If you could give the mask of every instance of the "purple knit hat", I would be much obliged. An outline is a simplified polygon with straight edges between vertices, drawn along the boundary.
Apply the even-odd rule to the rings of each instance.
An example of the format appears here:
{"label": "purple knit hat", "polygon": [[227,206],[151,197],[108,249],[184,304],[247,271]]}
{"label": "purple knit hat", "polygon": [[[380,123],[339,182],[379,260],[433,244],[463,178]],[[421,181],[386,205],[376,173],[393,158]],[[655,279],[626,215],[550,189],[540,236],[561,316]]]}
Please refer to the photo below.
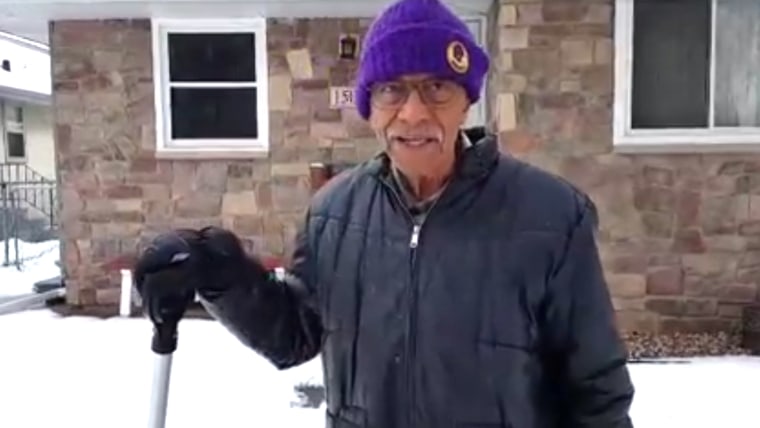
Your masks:
{"label": "purple knit hat", "polygon": [[357,79],[356,104],[359,114],[366,120],[370,114],[370,88],[376,82],[393,80],[404,74],[429,73],[439,78],[450,79],[457,82],[464,87],[471,102],[475,103],[479,99],[483,82],[489,66],[489,59],[485,51],[478,46],[466,24],[438,0],[400,0],[387,8],[376,18],[365,37]]}

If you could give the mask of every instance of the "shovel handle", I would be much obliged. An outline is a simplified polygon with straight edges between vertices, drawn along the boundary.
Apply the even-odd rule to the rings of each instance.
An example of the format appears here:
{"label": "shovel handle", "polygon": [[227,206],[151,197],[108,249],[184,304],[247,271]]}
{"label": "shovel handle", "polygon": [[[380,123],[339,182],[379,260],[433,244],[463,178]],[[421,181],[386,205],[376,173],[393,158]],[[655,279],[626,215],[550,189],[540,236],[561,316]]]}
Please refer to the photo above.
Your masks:
{"label": "shovel handle", "polygon": [[158,354],[155,361],[149,422],[148,428],[164,428],[165,426],[168,403],[168,393],[170,381],[171,368],[173,353]]}

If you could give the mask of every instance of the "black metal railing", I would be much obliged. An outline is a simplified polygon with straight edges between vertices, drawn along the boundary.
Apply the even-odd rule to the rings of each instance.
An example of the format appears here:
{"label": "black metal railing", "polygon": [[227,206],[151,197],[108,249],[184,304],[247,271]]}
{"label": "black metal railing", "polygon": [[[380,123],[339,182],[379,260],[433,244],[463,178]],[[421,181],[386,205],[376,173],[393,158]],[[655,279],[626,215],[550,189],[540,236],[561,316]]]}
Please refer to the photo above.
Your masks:
{"label": "black metal railing", "polygon": [[45,177],[25,164],[18,164],[0,163],[0,241],[3,241],[2,256],[5,265],[17,265],[21,262],[17,246],[19,240],[34,242],[55,238],[57,234],[58,218],[58,204],[57,183]]}
{"label": "black metal railing", "polygon": [[54,228],[57,224],[58,211],[57,200],[57,182],[47,178],[26,164],[12,163],[0,163],[0,203],[5,200],[7,208],[11,195],[15,198],[18,208],[30,208],[45,216],[48,222],[49,227]]}
{"label": "black metal railing", "polygon": [[27,164],[21,163],[9,163],[0,163],[0,182],[10,183],[29,182],[40,182],[55,183],[55,181],[47,177],[35,170]]}

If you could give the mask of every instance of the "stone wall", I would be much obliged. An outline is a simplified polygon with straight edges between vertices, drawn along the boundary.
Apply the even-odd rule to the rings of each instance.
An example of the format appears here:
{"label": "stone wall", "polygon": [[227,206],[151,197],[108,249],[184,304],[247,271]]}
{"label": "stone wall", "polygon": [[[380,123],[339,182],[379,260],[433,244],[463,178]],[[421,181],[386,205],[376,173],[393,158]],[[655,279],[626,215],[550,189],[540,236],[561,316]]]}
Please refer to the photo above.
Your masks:
{"label": "stone wall", "polygon": [[369,22],[357,19],[271,20],[268,33],[269,71],[271,82],[271,153],[268,159],[242,161],[157,160],[154,155],[155,135],[150,23],[146,20],[60,21],[50,24],[53,67],[56,153],[60,176],[62,203],[62,252],[70,305],[111,305],[118,302],[119,267],[137,251],[139,245],[154,234],[175,227],[196,227],[213,224],[232,228],[246,239],[246,245],[271,256],[288,256],[296,226],[309,199],[309,162],[351,163],[368,157],[379,148],[371,132],[354,110],[330,110],[328,86],[350,85],[356,68],[353,62],[337,60],[338,39],[341,32],[363,34]]}
{"label": "stone wall", "polygon": [[[221,161],[157,160],[154,156],[154,115],[149,21],[62,21],[51,24],[57,157],[61,177],[63,257],[71,305],[109,305],[118,301],[118,261],[131,256],[145,239],[170,227],[216,224],[234,229],[246,238],[247,245],[270,255],[287,256],[302,211],[309,199],[309,162],[356,162],[379,149],[370,131],[353,110],[331,110],[328,105],[328,86],[350,85],[356,64],[335,60],[339,32],[365,33],[367,20],[321,19],[271,22],[269,32],[272,150],[269,159]],[[622,330],[655,332],[727,330],[736,326],[742,305],[757,301],[760,272],[760,156],[677,155],[620,155],[612,153],[613,36],[611,0],[500,0],[495,3],[489,44],[494,64],[489,84],[492,127],[499,132],[504,150],[564,176],[591,194],[601,214],[600,248]]]}
{"label": "stone wall", "polygon": [[624,331],[705,332],[735,328],[742,306],[757,301],[760,276],[760,155],[618,155],[612,153],[613,57],[613,0],[558,1],[554,0],[500,0],[497,26],[493,27],[494,51],[501,52],[494,73],[492,107],[498,112],[492,125],[499,130],[505,150],[564,176],[589,193],[597,203],[601,218],[600,244],[608,281],[619,313],[620,326]]}

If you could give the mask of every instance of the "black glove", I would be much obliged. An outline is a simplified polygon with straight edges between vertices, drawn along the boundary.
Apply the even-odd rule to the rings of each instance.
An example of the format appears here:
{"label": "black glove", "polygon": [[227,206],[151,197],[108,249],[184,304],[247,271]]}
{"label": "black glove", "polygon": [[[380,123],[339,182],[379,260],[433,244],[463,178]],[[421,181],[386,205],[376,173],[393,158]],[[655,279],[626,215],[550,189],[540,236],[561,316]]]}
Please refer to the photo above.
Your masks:
{"label": "black glove", "polygon": [[232,232],[216,227],[207,227],[198,231],[187,229],[180,229],[158,236],[142,254],[133,270],[136,287],[142,299],[148,315],[154,323],[169,322],[178,322],[194,298],[196,292],[207,298],[211,299],[243,280],[249,283],[256,284],[267,280],[270,274],[260,262],[252,257],[247,257],[240,241]]}
{"label": "black glove", "polygon": [[204,259],[201,233],[188,229],[181,229],[157,236],[143,252],[134,267],[133,274],[136,288],[142,299],[146,314],[155,324],[170,323],[177,323],[193,300],[202,279],[199,274]]}
{"label": "black glove", "polygon": [[200,268],[208,279],[198,286],[197,290],[200,295],[209,300],[213,300],[217,296],[225,292],[234,286],[242,284],[255,286],[268,280],[272,275],[255,256],[247,255],[239,238],[228,230],[216,227],[207,227],[199,231],[202,245],[202,264]]}

